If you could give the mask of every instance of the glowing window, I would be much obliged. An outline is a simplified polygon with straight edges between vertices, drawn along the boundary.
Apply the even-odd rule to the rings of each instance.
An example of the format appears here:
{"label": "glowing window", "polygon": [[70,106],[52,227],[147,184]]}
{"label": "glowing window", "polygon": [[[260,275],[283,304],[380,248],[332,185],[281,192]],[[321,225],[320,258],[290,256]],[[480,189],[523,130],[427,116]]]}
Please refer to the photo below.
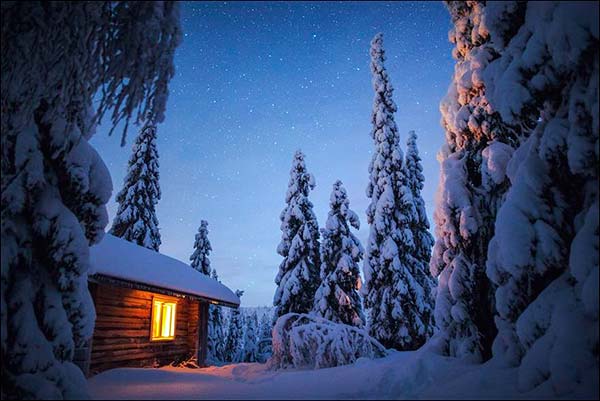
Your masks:
{"label": "glowing window", "polygon": [[176,309],[176,303],[154,298],[153,302],[152,323],[151,340],[170,340],[174,339],[175,335]]}

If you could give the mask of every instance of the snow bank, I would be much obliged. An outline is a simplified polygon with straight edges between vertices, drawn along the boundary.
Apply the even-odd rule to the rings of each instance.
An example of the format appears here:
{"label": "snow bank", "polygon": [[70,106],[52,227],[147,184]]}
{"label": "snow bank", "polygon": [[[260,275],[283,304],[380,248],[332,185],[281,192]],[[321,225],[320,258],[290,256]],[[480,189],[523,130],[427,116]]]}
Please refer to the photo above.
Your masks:
{"label": "snow bank", "polygon": [[184,263],[170,257],[134,244],[120,238],[107,234],[100,243],[90,248],[91,269],[89,274],[100,274],[109,277],[137,282],[179,292],[198,296],[213,300],[236,305],[240,304],[239,298],[228,288],[219,282],[201,273]]}
{"label": "snow bank", "polygon": [[387,351],[378,341],[368,335],[366,331],[352,326],[336,323],[313,315],[290,313],[279,317],[273,329],[273,354],[267,363],[271,369],[286,368],[312,368],[317,369],[338,366],[353,363],[360,358],[378,358],[386,355]]}
{"label": "snow bank", "polygon": [[[104,372],[88,380],[92,398],[99,399],[478,399],[533,399],[556,398],[549,386],[541,386],[530,392],[519,392],[516,383],[517,369],[501,367],[491,361],[481,365],[465,363],[456,358],[439,356],[423,346],[420,350],[403,352],[390,351],[388,356],[373,360],[362,358],[350,365],[316,370],[297,370],[291,369],[272,371],[264,364],[237,364],[199,369],[191,369],[167,367],[156,369],[115,369]],[[588,372],[586,379],[574,392],[564,396],[564,399],[598,399],[598,370]]]}

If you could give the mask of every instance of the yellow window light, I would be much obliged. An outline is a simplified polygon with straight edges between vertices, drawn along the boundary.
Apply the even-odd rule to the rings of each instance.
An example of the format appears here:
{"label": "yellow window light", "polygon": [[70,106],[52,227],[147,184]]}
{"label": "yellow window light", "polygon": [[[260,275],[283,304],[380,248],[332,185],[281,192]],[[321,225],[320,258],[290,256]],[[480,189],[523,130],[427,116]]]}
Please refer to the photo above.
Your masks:
{"label": "yellow window light", "polygon": [[175,336],[176,302],[169,302],[159,299],[154,299],[153,303],[152,320],[151,340],[173,340]]}

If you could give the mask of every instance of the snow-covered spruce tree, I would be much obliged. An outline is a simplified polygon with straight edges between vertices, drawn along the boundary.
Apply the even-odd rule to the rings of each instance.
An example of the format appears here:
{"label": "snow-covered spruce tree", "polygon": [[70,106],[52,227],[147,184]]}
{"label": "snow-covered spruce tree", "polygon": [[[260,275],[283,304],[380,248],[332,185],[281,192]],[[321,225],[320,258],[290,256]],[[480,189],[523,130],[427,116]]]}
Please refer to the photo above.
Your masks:
{"label": "snow-covered spruce tree", "polygon": [[[2,399],[86,398],[86,379],[73,362],[75,349],[83,345],[92,335],[95,316],[93,304],[87,288],[89,261],[89,246],[101,240],[107,223],[106,204],[113,189],[108,170],[89,142],[103,113],[112,110],[110,120],[113,128],[120,120],[141,122],[148,112],[151,120],[162,121],[167,97],[167,84],[173,74],[173,55],[180,38],[178,6],[170,2],[156,3],[134,2],[2,2],[1,24],[1,233],[1,287],[0,318],[2,378],[0,395]],[[93,104],[92,100],[101,87],[98,102]]]}
{"label": "snow-covered spruce tree", "polygon": [[128,163],[128,170],[122,190],[117,194],[116,199],[119,205],[111,230],[111,234],[152,250],[158,251],[161,241],[155,207],[161,196],[159,181],[159,170],[158,153],[156,147],[156,124],[150,120],[142,129],[133,146],[132,153]]}
{"label": "snow-covered spruce tree", "polygon": [[[223,314],[220,306],[211,304],[209,307],[208,334],[207,343],[207,361],[214,363],[224,361],[224,355],[225,339]],[[216,269],[213,269],[211,275],[214,280],[219,281]]]}
{"label": "snow-covered spruce tree", "polygon": [[257,342],[258,320],[256,312],[253,312],[252,314],[246,317],[246,329],[244,334],[243,349],[242,354],[241,361],[246,362],[259,362],[258,346]]}
{"label": "snow-covered spruce tree", "polygon": [[369,167],[370,179],[366,192],[371,201],[366,213],[370,229],[364,264],[364,273],[365,283],[361,290],[364,296],[365,307],[369,309],[368,329],[370,334],[388,348],[407,349],[414,349],[423,344],[429,331],[426,307],[428,304],[427,295],[416,278],[417,261],[413,256],[415,249],[410,223],[416,220],[416,213],[411,192],[408,186],[403,165],[403,153],[399,145],[400,139],[394,117],[396,106],[392,99],[393,90],[384,66],[383,34],[377,34],[371,42],[371,68],[375,93],[372,116],[372,138],[376,147]]}
{"label": "snow-covered spruce tree", "polygon": [[[242,352],[244,328],[244,320],[239,307],[230,311],[228,334],[224,349],[224,360],[228,362],[240,362],[242,359]],[[236,295],[241,298],[244,292],[240,290],[236,290]]]}
{"label": "snow-covered spruce tree", "polygon": [[205,275],[211,275],[210,261],[208,256],[212,250],[211,245],[208,239],[208,222],[204,220],[201,220],[201,224],[195,237],[194,250],[193,254],[190,256],[191,266]]}
{"label": "snow-covered spruce tree", "polygon": [[301,313],[307,313],[312,309],[315,292],[319,284],[319,235],[317,219],[313,211],[313,206],[308,197],[310,190],[314,189],[315,183],[314,177],[305,169],[304,154],[300,151],[296,151],[293,160],[286,198],[286,206],[280,215],[282,239],[276,251],[285,259],[281,262],[275,281],[277,287],[274,297],[274,320],[284,314],[292,312]]}
{"label": "snow-covered spruce tree", "polygon": [[423,320],[427,326],[427,337],[432,336],[434,326],[433,317],[435,280],[430,276],[428,267],[431,257],[431,252],[434,242],[433,237],[429,231],[430,226],[421,192],[424,186],[424,181],[423,170],[417,146],[417,136],[415,131],[410,131],[408,135],[407,145],[405,157],[405,172],[407,179],[408,186],[412,195],[416,213],[413,217],[417,218],[411,223],[411,227],[415,249],[413,255],[418,265],[415,271],[415,279],[419,282],[425,293],[425,300],[423,316]]}
{"label": "snow-covered spruce tree", "polygon": [[[494,356],[519,366],[518,385],[524,392],[545,382],[561,397],[575,390],[590,397],[598,394],[598,334],[599,252],[598,201],[599,129],[598,94],[599,64],[598,3],[528,2],[525,19],[517,34],[508,43],[501,57],[487,67],[483,77],[489,89],[490,106],[501,113],[503,119],[517,125],[536,117],[536,126],[531,136],[516,151],[507,168],[511,186],[498,213],[494,236],[489,246],[487,274],[498,287],[495,294],[498,332],[493,349]],[[502,24],[488,24],[493,39]]]}
{"label": "snow-covered spruce tree", "polygon": [[262,363],[266,362],[272,353],[272,319],[268,316],[270,315],[266,313],[262,315],[260,322],[260,327],[258,333],[258,361]]}
{"label": "snow-covered spruce tree", "polygon": [[350,226],[359,229],[360,225],[358,217],[355,212],[349,209],[349,202],[346,191],[339,179],[334,184],[330,199],[330,210],[325,228],[321,230],[322,237],[321,246],[321,283],[315,295],[315,301],[313,311],[318,315],[333,322],[362,327],[365,322],[362,306],[362,301],[358,291],[361,287],[361,281],[358,262],[362,259],[364,251],[360,241],[350,231]]}
{"label": "snow-covered spruce tree", "polygon": [[[430,263],[431,275],[438,278],[434,316],[438,332],[435,337],[440,352],[467,360],[479,361],[491,358],[491,346],[497,331],[494,322],[494,287],[485,274],[488,244],[494,233],[496,214],[509,184],[505,171],[521,129],[526,133],[528,125],[510,127],[503,123],[499,115],[490,109],[482,76],[483,71],[490,61],[500,56],[501,48],[491,46],[489,34],[484,23],[491,23],[490,18],[485,18],[483,2],[461,2],[447,2],[454,26],[448,36],[455,45],[453,56],[456,60],[454,75],[446,96],[440,106],[443,127],[446,133],[446,142],[438,155],[441,171],[434,215],[436,239]],[[495,14],[496,18],[505,21],[503,35],[513,34],[524,12],[522,3],[501,2],[502,10]]]}

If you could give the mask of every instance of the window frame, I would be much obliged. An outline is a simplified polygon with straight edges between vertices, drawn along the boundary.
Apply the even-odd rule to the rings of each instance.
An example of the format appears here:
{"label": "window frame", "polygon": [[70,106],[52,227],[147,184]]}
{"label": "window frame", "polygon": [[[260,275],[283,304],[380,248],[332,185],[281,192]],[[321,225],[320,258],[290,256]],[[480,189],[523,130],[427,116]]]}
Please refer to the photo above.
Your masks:
{"label": "window frame", "polygon": [[[174,341],[176,337],[177,316],[178,304],[178,299],[170,297],[153,295],[152,300],[151,308],[152,308],[151,314],[150,327],[150,342],[165,342]],[[172,319],[173,325],[173,337],[154,337],[154,324],[157,311],[156,302],[161,302],[161,305],[168,304],[174,305],[173,309],[174,311]],[[164,316],[162,316],[162,310],[161,312],[160,330],[162,330]]]}

